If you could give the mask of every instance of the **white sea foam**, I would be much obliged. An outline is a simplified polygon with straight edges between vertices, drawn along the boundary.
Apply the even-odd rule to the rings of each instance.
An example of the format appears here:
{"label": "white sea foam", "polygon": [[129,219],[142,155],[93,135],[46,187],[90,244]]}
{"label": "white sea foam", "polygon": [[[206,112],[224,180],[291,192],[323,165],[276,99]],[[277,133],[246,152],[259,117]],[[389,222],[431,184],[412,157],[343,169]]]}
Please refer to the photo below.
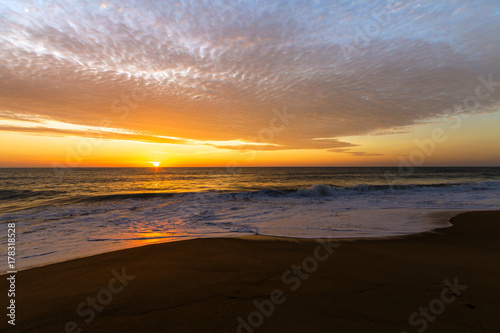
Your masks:
{"label": "white sea foam", "polygon": [[78,204],[28,209],[1,215],[0,220],[4,222],[16,222],[18,231],[18,257],[21,265],[20,269],[112,250],[159,242],[195,238],[259,234],[263,235],[306,238],[352,238],[394,236],[422,232],[449,225],[445,219],[437,224],[425,216],[430,212],[444,210],[500,209],[500,181],[451,184],[405,185],[393,187],[386,185],[360,185],[345,187],[334,187],[321,184],[298,190],[263,190],[251,192],[225,193],[210,192],[200,193],[185,193],[164,197],[136,197],[132,195],[92,200]]}

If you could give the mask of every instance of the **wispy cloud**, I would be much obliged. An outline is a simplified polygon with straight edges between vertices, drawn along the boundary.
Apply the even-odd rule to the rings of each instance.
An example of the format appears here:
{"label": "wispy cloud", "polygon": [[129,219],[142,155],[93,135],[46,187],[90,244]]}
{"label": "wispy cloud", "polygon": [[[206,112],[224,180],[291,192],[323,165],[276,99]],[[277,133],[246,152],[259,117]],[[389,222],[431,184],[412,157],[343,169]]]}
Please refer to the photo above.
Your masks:
{"label": "wispy cloud", "polygon": [[332,148],[334,149],[329,149],[327,150],[331,152],[342,153],[346,153],[352,155],[350,156],[363,157],[367,157],[382,156],[385,154],[375,153],[370,153],[358,151],[352,151],[348,148]]}
{"label": "wispy cloud", "polygon": [[80,136],[99,139],[109,139],[139,141],[155,143],[163,143],[208,146],[225,149],[236,149],[236,150],[252,148],[253,149],[269,149],[280,146],[276,144],[259,142],[253,142],[240,139],[223,141],[211,140],[197,140],[186,138],[157,135],[150,135],[138,132],[117,128],[97,126],[90,126],[61,122],[38,116],[37,117],[9,112],[0,112],[0,131],[17,132],[56,136],[61,135]]}
{"label": "wispy cloud", "polygon": [[[138,138],[192,144],[196,142],[231,149],[255,148],[260,149],[332,149],[350,146],[336,139],[340,137],[405,130],[420,122],[449,114],[454,104],[474,93],[478,75],[490,75],[500,81],[499,1],[479,1],[459,3],[455,1],[388,1],[238,1],[237,7],[226,1],[115,1],[56,1],[6,1],[0,4],[0,109],[9,111],[32,122],[44,117],[58,123],[35,126],[4,125],[0,130],[48,133],[91,133],[102,118],[112,119],[114,129],[101,131],[120,138]],[[272,109],[285,106],[297,117],[269,143],[251,140],[273,117]],[[147,97],[125,118],[120,120],[112,106],[115,100],[138,89]],[[474,112],[483,112],[499,105],[500,92],[497,88]],[[360,39],[359,31],[374,25],[377,17],[384,17],[384,24],[368,38]],[[344,49],[355,46],[358,51],[346,57]],[[62,123],[81,127],[59,128]]]}

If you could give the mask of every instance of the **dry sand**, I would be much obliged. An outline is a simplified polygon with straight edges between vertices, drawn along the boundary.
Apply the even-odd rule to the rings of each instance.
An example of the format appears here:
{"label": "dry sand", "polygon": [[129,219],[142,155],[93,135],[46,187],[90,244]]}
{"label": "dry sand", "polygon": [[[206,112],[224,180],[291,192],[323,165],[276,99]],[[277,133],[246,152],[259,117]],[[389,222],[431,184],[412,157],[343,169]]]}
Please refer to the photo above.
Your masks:
{"label": "dry sand", "polygon": [[[453,227],[421,234],[385,240],[363,240],[339,243],[339,248],[322,247],[315,241],[288,242],[280,240],[202,239],[154,245],[114,252],[23,271],[17,274],[16,325],[12,332],[134,332],[238,332],[238,316],[247,323],[249,314],[256,332],[416,332],[420,329],[426,332],[500,332],[500,212],[476,212],[462,214],[452,219]],[[111,274],[112,269],[122,274],[122,267],[134,279],[121,282]],[[258,313],[254,301],[264,306],[263,312],[273,312],[267,317]],[[445,280],[459,285],[452,294]],[[0,329],[4,332],[9,326],[5,314]],[[241,324],[240,332],[251,332],[254,328]],[[5,275],[0,294],[7,293]],[[95,311],[88,305],[97,296]],[[292,272],[292,265],[300,266],[301,271]],[[427,315],[418,313],[430,307]],[[414,326],[410,325],[409,317],[413,315]]]}

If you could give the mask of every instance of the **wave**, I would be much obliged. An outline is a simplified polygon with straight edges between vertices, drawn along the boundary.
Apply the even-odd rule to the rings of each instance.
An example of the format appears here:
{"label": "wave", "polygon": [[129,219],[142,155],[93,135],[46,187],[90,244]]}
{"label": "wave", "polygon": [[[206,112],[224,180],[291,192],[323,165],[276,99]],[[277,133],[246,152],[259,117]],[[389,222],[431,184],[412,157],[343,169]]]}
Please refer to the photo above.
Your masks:
{"label": "wave", "polygon": [[44,190],[45,191],[27,190],[0,190],[0,201],[12,200],[25,199],[30,199],[49,198],[60,195],[66,194],[68,192],[64,191]]}
{"label": "wave", "polygon": [[371,185],[361,184],[353,186],[343,187],[339,187],[320,184],[311,186],[310,188],[297,190],[297,194],[300,196],[332,196],[341,194],[352,193],[383,192],[393,192],[423,190],[441,190],[445,191],[449,189],[454,190],[481,190],[500,189],[500,181],[492,181],[490,182],[475,182],[453,183],[416,184],[392,185]]}
{"label": "wave", "polygon": [[22,190],[0,190],[0,213],[47,206],[58,206],[75,204],[94,203],[113,201],[118,201],[130,199],[140,199],[144,200],[154,198],[169,198],[179,193],[131,193],[100,195],[93,195],[71,194],[65,191],[44,191]]}
{"label": "wave", "polygon": [[[26,250],[23,254],[23,265],[46,263],[56,260],[76,258],[84,253],[96,253],[150,243],[197,238],[256,235],[301,238],[355,238],[396,236],[428,231],[436,228],[449,226],[445,219],[428,213],[500,209],[500,181],[493,180],[441,183],[432,180],[412,181],[416,184],[361,184],[349,186],[340,186],[333,184],[302,185],[273,188],[237,189],[233,191],[166,193],[128,193],[100,195],[94,192],[84,196],[80,193],[51,193],[60,197],[44,201],[43,210],[36,201],[28,201],[37,207],[33,209],[24,209],[0,214],[0,224],[16,222]],[[55,253],[44,252],[39,249],[49,249]],[[2,193],[7,196],[21,193]]]}
{"label": "wave", "polygon": [[91,202],[112,201],[116,200],[139,199],[163,198],[169,198],[182,193],[162,192],[158,192],[156,193],[130,193],[116,194],[102,195],[92,196],[86,197],[79,199],[79,201],[93,203]]}
{"label": "wave", "polygon": [[179,198],[189,200],[195,200],[210,196],[220,196],[227,199],[237,199],[246,198],[250,199],[287,197],[294,198],[316,198],[375,193],[393,194],[398,193],[404,194],[419,191],[440,191],[444,193],[457,191],[464,192],[477,191],[500,190],[500,181],[469,181],[471,182],[412,184],[379,184],[375,185],[363,184],[342,187],[332,184],[318,184],[305,188],[272,188],[249,191],[249,190],[238,192],[209,190],[201,192],[159,192],[137,193],[122,193],[102,195],[94,195],[70,194],[64,191],[0,190],[0,211],[5,212],[44,206],[76,204],[87,204],[115,201],[134,200],[167,199]]}
{"label": "wave", "polygon": [[78,195],[67,196],[68,192],[64,191],[45,191],[23,190],[0,190],[0,201],[16,200],[23,199],[51,199],[60,197],[64,197],[64,199],[74,202],[80,201],[83,202],[93,202],[117,200],[134,199],[147,199],[155,197],[170,197],[178,193],[168,193],[164,192],[156,193],[126,193],[120,194],[98,195],[92,195],[88,196]]}
{"label": "wave", "polygon": [[412,184],[374,185],[360,184],[352,186],[341,187],[335,185],[317,184],[310,187],[296,190],[290,189],[281,190],[271,189],[260,190],[253,192],[254,195],[261,196],[275,197],[284,196],[313,197],[326,197],[349,194],[376,192],[392,192],[411,191],[440,190],[444,191],[449,190],[471,191],[484,190],[496,190],[500,189],[500,181],[483,181],[481,182],[440,183],[424,184]]}

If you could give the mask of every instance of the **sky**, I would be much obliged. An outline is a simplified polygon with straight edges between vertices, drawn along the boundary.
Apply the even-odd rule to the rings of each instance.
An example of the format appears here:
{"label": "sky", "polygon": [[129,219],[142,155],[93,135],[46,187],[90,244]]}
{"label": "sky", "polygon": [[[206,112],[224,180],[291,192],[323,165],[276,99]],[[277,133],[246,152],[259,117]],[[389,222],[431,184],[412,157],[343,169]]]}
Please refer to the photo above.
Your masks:
{"label": "sky", "polygon": [[217,0],[183,1],[74,1],[70,0],[16,1],[0,0],[0,167],[52,167],[151,166],[154,161],[164,166],[388,166],[500,166],[500,33],[500,1],[298,1]]}

